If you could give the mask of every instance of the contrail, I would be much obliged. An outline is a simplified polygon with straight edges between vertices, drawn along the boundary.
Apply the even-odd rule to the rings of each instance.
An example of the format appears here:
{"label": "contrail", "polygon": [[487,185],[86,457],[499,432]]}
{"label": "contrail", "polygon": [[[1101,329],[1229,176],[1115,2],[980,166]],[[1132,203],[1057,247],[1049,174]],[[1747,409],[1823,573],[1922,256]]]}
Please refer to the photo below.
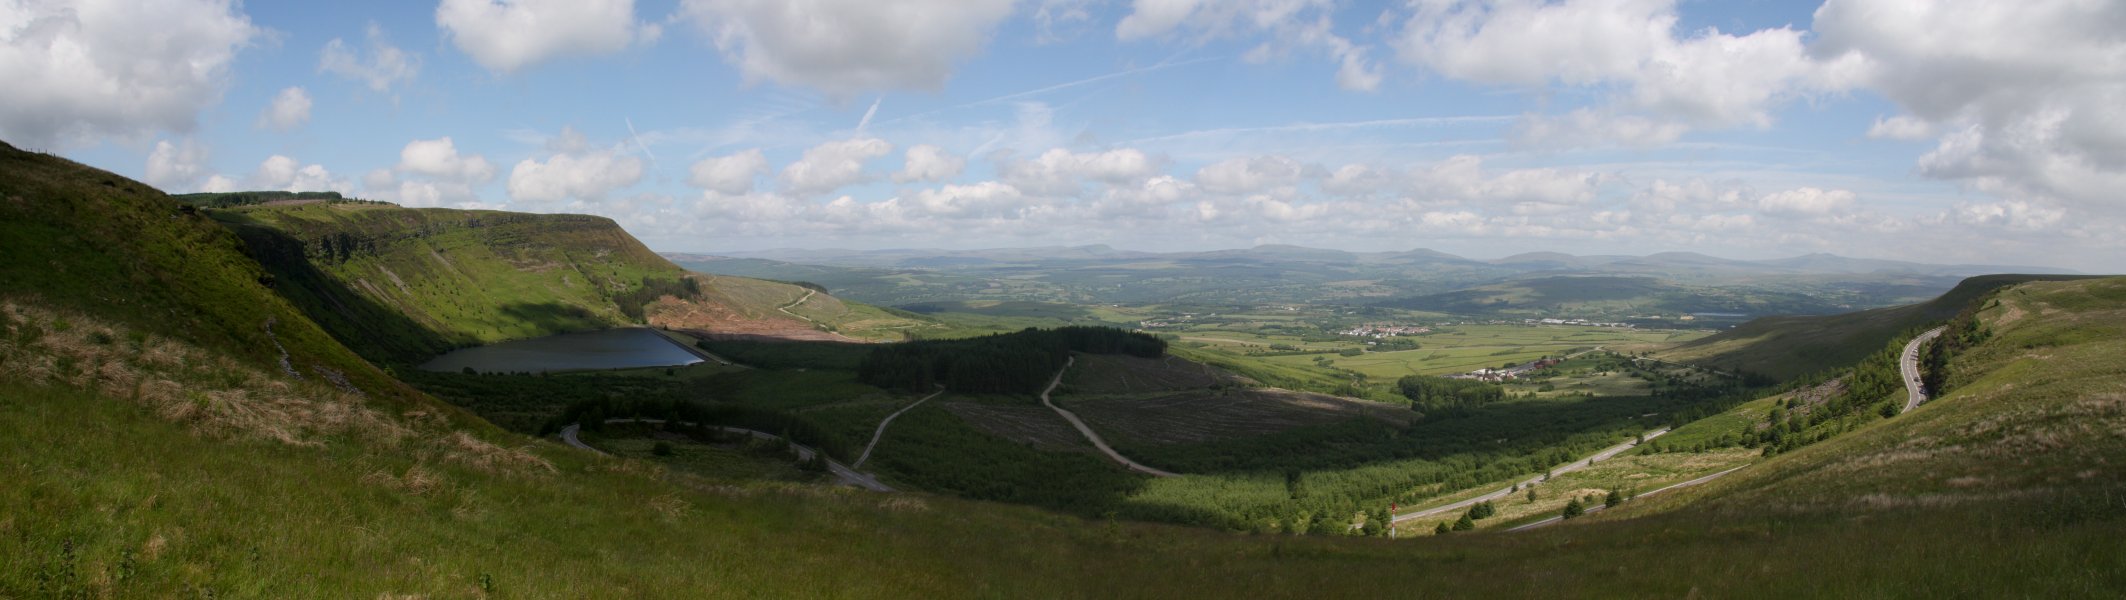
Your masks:
{"label": "contrail", "polygon": [[657,167],[657,159],[647,146],[639,138],[639,136],[633,126],[630,118],[624,116],[624,121],[630,133],[630,140],[634,142],[637,147],[643,151],[653,164],[653,169]]}
{"label": "contrail", "polygon": [[873,104],[868,109],[860,120],[856,127],[856,133],[857,137],[863,137],[866,128],[878,109],[883,98],[882,95],[875,99]]}

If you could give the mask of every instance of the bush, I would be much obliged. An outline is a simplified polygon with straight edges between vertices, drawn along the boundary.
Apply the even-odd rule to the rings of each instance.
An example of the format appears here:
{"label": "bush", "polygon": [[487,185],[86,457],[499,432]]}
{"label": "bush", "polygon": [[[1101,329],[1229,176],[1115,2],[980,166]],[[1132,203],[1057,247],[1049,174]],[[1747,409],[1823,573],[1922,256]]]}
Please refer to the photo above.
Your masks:
{"label": "bush", "polygon": [[658,441],[653,446],[651,452],[654,456],[667,457],[674,455],[675,451],[674,447],[670,442],[662,441]]}

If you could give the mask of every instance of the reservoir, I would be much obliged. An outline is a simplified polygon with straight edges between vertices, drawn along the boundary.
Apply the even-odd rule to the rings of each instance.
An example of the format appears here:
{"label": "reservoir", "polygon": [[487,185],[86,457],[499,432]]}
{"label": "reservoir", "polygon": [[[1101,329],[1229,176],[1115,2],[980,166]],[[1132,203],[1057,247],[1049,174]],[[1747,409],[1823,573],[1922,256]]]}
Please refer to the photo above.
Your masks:
{"label": "reservoir", "polygon": [[701,358],[655,330],[644,328],[626,328],[566,334],[505,342],[457,350],[437,357],[418,367],[430,371],[461,371],[468,367],[479,372],[535,372],[675,366],[702,362]]}

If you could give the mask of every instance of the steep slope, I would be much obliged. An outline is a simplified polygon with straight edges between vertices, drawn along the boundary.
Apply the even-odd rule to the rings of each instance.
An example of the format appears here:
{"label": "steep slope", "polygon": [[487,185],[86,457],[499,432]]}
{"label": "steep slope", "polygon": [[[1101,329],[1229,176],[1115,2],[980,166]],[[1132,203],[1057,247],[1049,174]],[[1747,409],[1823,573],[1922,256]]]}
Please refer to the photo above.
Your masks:
{"label": "steep slope", "polygon": [[1659,358],[1723,369],[1744,371],[1784,379],[1852,364],[1906,330],[1954,316],[1970,302],[2000,287],[2031,281],[2075,280],[2087,276],[2038,275],[1988,275],[1968,278],[1945,294],[1925,303],[1824,316],[1778,316],[1753,320],[1716,335],[1698,339],[1658,353]]}
{"label": "steep slope", "polygon": [[[1948,361],[1947,393],[1889,421],[1769,460],[1707,485],[1613,517],[1677,510],[1750,522],[1826,517],[1870,527],[1877,519],[1910,520],[1916,514],[1954,515],[1984,524],[1971,531],[1941,531],[1902,543],[1941,548],[1987,543],[2022,532],[2066,536],[2089,530],[2119,531],[2126,508],[2126,481],[2115,466],[2126,460],[2126,278],[2025,282],[2002,290],[1977,311],[1973,345]],[[2126,585],[2126,575],[2113,569],[2106,584]]]}
{"label": "steep slope", "polygon": [[363,361],[275,293],[277,279],[243,254],[244,242],[194,209],[183,206],[144,184],[52,156],[21,151],[0,142],[0,258],[0,299],[26,306],[55,307],[125,325],[134,337],[126,341],[137,348],[151,339],[175,339],[232,361],[290,372],[291,378],[331,381],[382,400],[453,414],[457,413],[430,402]]}
{"label": "steep slope", "polygon": [[684,272],[647,249],[607,218],[574,215],[545,215],[441,209],[408,209],[386,204],[327,202],[214,210],[212,215],[243,237],[252,255],[274,273],[279,289],[352,347],[379,362],[413,363],[458,346],[623,325],[633,321],[619,298],[654,281],[674,282]]}
{"label": "steep slope", "polygon": [[[0,498],[0,597],[994,597],[1171,597],[1574,596],[2113,596],[2126,587],[2118,478],[2085,462],[2119,459],[2120,317],[2126,294],[2113,287],[2031,291],[2031,302],[2008,300],[1987,316],[2000,333],[1955,363],[1970,376],[1958,391],[1914,412],[1907,446],[1852,456],[1836,441],[1784,456],[1778,474],[1817,458],[1862,457],[1861,467],[1977,453],[1974,469],[2013,469],[2025,456],[2041,462],[2028,476],[1989,470],[1968,475],[2047,485],[2039,494],[1994,493],[1965,505],[1890,494],[1889,509],[1871,508],[1869,488],[1847,488],[1827,510],[1806,501],[1761,515],[1747,503],[1519,535],[1474,535],[1414,541],[1262,536],[1073,518],[1027,509],[917,495],[878,495],[841,489],[704,480],[449,421],[453,412],[382,377],[261,284],[264,273],[226,229],[187,214],[145,186],[53,158],[0,149],[0,298]],[[1764,495],[1824,481],[1836,472],[1766,484]],[[354,392],[316,370],[340,371]],[[1959,489],[1961,478],[1917,484]]]}

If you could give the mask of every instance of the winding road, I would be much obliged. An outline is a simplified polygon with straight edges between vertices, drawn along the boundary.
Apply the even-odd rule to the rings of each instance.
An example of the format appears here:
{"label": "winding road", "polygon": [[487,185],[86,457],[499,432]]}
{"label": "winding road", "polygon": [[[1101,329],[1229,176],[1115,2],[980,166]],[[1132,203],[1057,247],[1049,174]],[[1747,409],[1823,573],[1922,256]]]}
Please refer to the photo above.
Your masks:
{"label": "winding road", "polygon": [[1584,469],[1596,462],[1607,459],[1632,448],[1646,440],[1651,440],[1667,433],[1669,428],[1663,427],[1647,433],[1639,440],[1625,442],[1605,449],[1588,457],[1550,470],[1547,475],[1537,476],[1501,489],[1479,496],[1437,507],[1414,512],[1396,515],[1391,522],[1398,523],[1462,509],[1483,502],[1498,499],[1514,492],[1516,488],[1537,484],[1548,477]]}
{"label": "winding road", "polygon": [[[894,492],[892,488],[880,482],[873,476],[861,473],[830,458],[809,447],[789,441],[790,446],[801,460],[810,460],[817,454],[824,459],[830,470],[844,484],[881,492]],[[567,445],[604,455],[610,454],[581,442],[579,436],[580,424],[571,424],[561,429],[560,436]],[[758,439],[769,440],[781,440],[779,436],[755,430],[721,426],[708,426],[728,432],[746,434]],[[659,419],[621,419],[607,419],[605,423],[665,423]]]}
{"label": "winding road", "polygon": [[808,288],[805,295],[792,303],[779,307],[778,310],[788,315],[810,322],[817,323],[812,319],[792,312],[787,310],[802,304],[807,301],[818,292]]}
{"label": "winding road", "polygon": [[852,467],[861,467],[868,459],[876,445],[882,438],[883,434],[892,421],[902,414],[945,392],[945,390],[941,389],[939,391],[924,397],[884,418],[876,429],[874,436],[867,445],[857,461],[853,462]]}
{"label": "winding road", "polygon": [[1051,393],[1058,387],[1063,376],[1075,361],[1075,357],[1071,357],[1055,376],[1040,396],[1041,402],[1066,419],[1100,451],[1129,470],[1160,477],[1176,477],[1180,475],[1140,464],[1121,455],[1113,449],[1075,414],[1055,404],[1051,399]]}
{"label": "winding road", "polygon": [[1923,384],[1918,362],[1920,349],[1925,343],[1938,337],[1946,330],[1946,326],[1940,326],[1923,333],[1911,340],[1903,350],[1900,362],[1901,373],[1908,391],[1908,399],[1901,412],[1908,412],[1927,400],[1928,396]]}
{"label": "winding road", "polygon": [[[1901,374],[1908,392],[1908,400],[1903,410],[1908,412],[1928,399],[1918,366],[1919,349],[1927,342],[1936,338],[1945,331],[1946,325],[1922,333],[1909,342],[1903,350],[1900,361]],[[1743,465],[1687,481],[1671,485],[1638,495],[1643,497],[1669,490],[1699,485],[1747,467]],[[1515,527],[1509,531],[1520,531],[1554,524],[1563,520],[1561,515]],[[1604,510],[1604,506],[1597,505],[1585,509],[1589,513]]]}

